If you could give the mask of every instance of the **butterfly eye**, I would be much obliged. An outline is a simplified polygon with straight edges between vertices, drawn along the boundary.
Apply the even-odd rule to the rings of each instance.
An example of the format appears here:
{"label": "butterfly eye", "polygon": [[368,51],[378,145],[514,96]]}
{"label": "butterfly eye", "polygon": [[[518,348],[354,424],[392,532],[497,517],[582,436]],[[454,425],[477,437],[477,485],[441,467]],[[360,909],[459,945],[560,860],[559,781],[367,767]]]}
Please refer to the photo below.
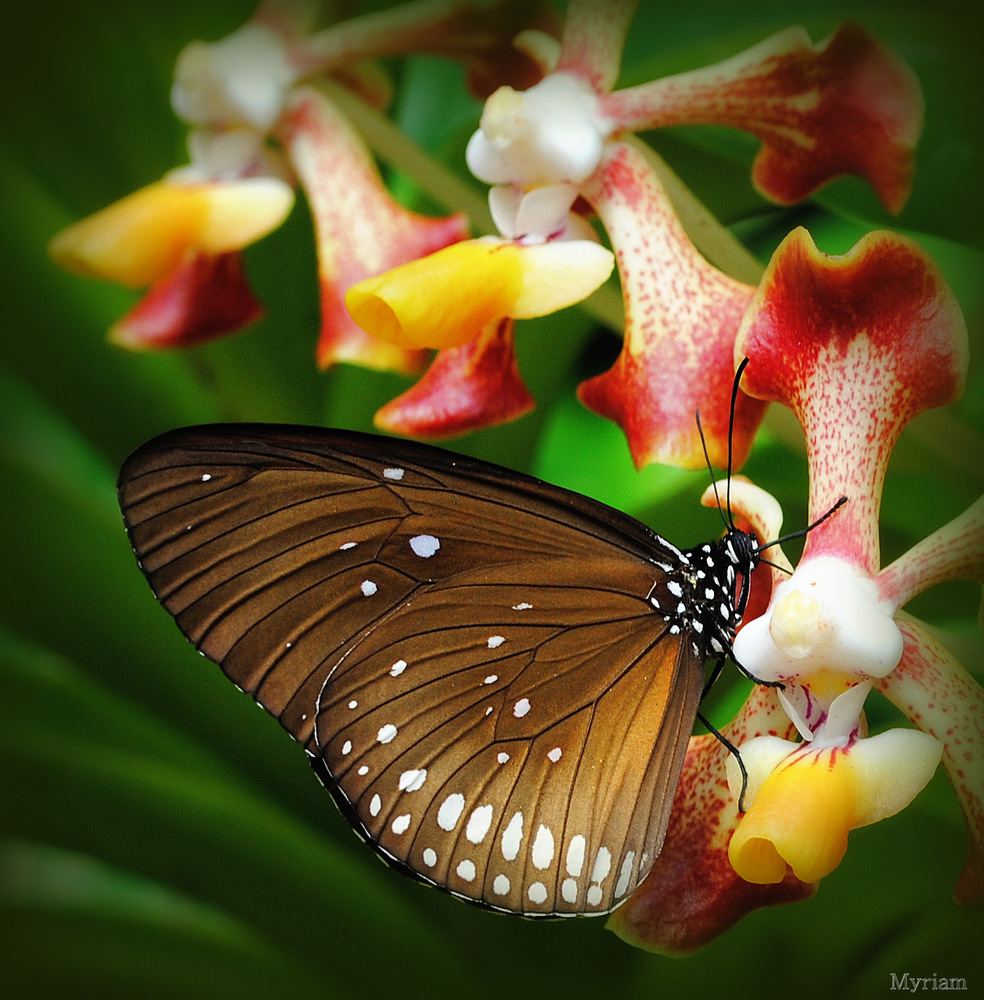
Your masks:
{"label": "butterfly eye", "polygon": [[315,768],[351,823],[384,857],[429,883],[483,906],[530,915],[604,913],[622,901],[644,878],[658,854],[701,692],[704,654],[722,656],[737,623],[728,591],[711,574],[701,587],[690,582],[699,559],[746,574],[755,549],[727,550],[728,541],[684,553],[636,521],[599,503],[502,468],[412,443],[336,431],[283,427],[221,426],[172,432],[135,451],[122,468],[118,494],[133,548],[155,592],[186,636],[306,748]]}

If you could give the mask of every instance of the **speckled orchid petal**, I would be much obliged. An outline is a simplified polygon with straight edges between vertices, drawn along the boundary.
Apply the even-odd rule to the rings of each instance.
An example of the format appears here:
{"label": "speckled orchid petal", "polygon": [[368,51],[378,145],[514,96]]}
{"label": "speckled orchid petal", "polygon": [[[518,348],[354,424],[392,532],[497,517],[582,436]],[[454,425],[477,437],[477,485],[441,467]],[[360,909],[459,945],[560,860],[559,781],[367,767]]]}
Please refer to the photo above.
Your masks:
{"label": "speckled orchid petal", "polygon": [[953,657],[945,647],[916,621],[903,616],[897,621],[905,640],[904,654],[896,670],[875,682],[877,688],[923,731],[936,737],[944,743],[943,766],[953,786],[964,815],[968,838],[967,859],[954,891],[955,901],[970,906],[984,906],[984,690]]}
{"label": "speckled orchid petal", "polygon": [[145,287],[166,278],[183,262],[189,251],[197,250],[214,255],[240,250],[269,233],[284,221],[294,202],[293,190],[281,180],[269,176],[246,179],[185,184],[164,180],[147,186],[57,233],[47,247],[55,262],[66,269],[132,287]]}
{"label": "speckled orchid petal", "polygon": [[548,314],[585,298],[606,280],[615,262],[611,252],[592,241],[577,240],[525,245],[489,238],[462,242],[351,287],[345,301],[354,320],[376,337],[403,346],[440,348],[462,346],[503,318],[529,318]]}
{"label": "speckled orchid petal", "polygon": [[[692,246],[644,153],[632,142],[609,142],[601,166],[582,191],[604,223],[614,247],[622,282],[626,321],[623,349],[612,369],[581,384],[577,395],[588,408],[619,423],[625,433],[637,468],[655,460],[694,469],[704,465],[704,456],[694,417],[699,408],[710,460],[721,468],[727,464],[729,433],[729,404],[735,369],[733,354],[734,337],[754,289],[717,271]],[[765,405],[739,393],[733,439],[735,469],[745,460]]]}
{"label": "speckled orchid petal", "polygon": [[897,607],[903,606],[913,597],[939,582],[954,579],[969,579],[984,584],[984,495],[963,513],[918,543],[878,574],[876,582],[880,596]]}
{"label": "speckled orchid petal", "polygon": [[317,352],[318,363],[324,369],[337,362],[352,362],[375,368],[417,372],[426,364],[427,353],[371,339],[352,319],[345,306],[345,294],[353,284],[463,239],[467,234],[465,217],[428,218],[407,210],[390,196],[365,145],[333,103],[314,87],[300,86],[292,92],[278,131],[306,193],[314,219],[321,290],[322,326]]}
{"label": "speckled orchid petal", "polygon": [[513,320],[506,319],[492,323],[477,337],[468,343],[439,351],[427,371],[417,383],[377,412],[375,422],[383,430],[423,438],[444,438],[511,421],[532,410],[535,404],[524,384],[517,368],[513,339]]}
{"label": "speckled orchid petal", "polygon": [[557,69],[579,77],[589,84],[596,93],[604,93],[613,89],[619,74],[622,51],[630,23],[638,6],[638,0],[570,0],[561,41],[561,51]]}
{"label": "speckled orchid petal", "polygon": [[235,252],[215,255],[191,251],[173,272],[156,284],[109,332],[110,342],[136,350],[188,347],[247,327],[262,316],[263,308],[252,292],[243,270],[241,253]]}
{"label": "speckled orchid petal", "polygon": [[[890,817],[905,807],[928,782],[940,761],[943,745],[930,735],[915,730],[897,729],[839,746],[825,742],[797,744],[769,737],[742,742],[741,753],[750,777],[746,799],[748,809],[729,842],[729,857],[740,877],[755,883],[779,883],[785,878],[788,865],[799,880],[815,883],[838,866],[846,851],[849,831]],[[742,783],[736,765],[728,765],[732,791]]]}
{"label": "speckled orchid petal", "polygon": [[808,535],[803,559],[826,555],[842,558],[870,577],[879,570],[878,515],[886,464],[902,427],[921,410],[953,401],[963,388],[967,361],[967,328],[952,292],[927,254],[911,240],[885,231],[868,234],[843,257],[821,254],[804,228],[792,231],[776,251],[744,319],[735,344],[735,357],[750,357],[742,387],[753,396],[782,403],[794,412],[805,432],[810,473],[810,522],[829,511],[843,494],[849,503]]}
{"label": "speckled orchid petal", "polygon": [[541,70],[536,60],[511,43],[526,28],[553,33],[558,31],[558,17],[549,4],[533,0],[495,0],[489,3],[477,3],[466,0],[418,0],[343,21],[311,36],[304,41],[302,58],[311,71],[325,71],[353,60],[411,53],[427,53],[459,60],[467,66],[469,88],[476,97],[485,98],[502,84],[524,88],[532,85],[540,78]]}
{"label": "speckled orchid petal", "polygon": [[[728,843],[738,823],[737,803],[725,779],[726,748],[712,735],[691,737],[662,850],[649,875],[635,892],[608,919],[607,927],[628,943],[652,952],[680,955],[694,952],[734,925],[742,916],[762,907],[809,898],[816,889],[788,872],[778,885],[750,884],[736,873],[728,857]],[[789,740],[796,732],[779,705],[774,690],[760,686],[754,690],[736,718],[722,732],[735,746],[763,734]]]}
{"label": "speckled orchid petal", "polygon": [[903,61],[861,27],[848,23],[814,46],[803,28],[790,28],[719,64],[612,93],[603,99],[600,112],[624,129],[635,130],[685,123],[708,123],[736,127],[752,133],[764,143],[753,169],[753,179],[761,191],[781,204],[797,202],[842,173],[865,177],[890,211],[900,211],[911,188],[914,149],[922,129],[923,101],[917,77]]}

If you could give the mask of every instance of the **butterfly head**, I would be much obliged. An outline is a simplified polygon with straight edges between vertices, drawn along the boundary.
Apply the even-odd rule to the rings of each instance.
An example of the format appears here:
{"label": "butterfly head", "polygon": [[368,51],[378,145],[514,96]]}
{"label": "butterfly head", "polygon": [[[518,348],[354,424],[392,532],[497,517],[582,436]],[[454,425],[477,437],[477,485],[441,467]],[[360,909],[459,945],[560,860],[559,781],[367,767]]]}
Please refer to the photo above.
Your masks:
{"label": "butterfly head", "polygon": [[688,550],[685,554],[689,569],[685,576],[691,599],[683,602],[687,607],[694,636],[695,650],[700,658],[722,657],[730,653],[732,642],[747,605],[750,575],[760,560],[760,546],[755,535],[732,527],[719,539]]}

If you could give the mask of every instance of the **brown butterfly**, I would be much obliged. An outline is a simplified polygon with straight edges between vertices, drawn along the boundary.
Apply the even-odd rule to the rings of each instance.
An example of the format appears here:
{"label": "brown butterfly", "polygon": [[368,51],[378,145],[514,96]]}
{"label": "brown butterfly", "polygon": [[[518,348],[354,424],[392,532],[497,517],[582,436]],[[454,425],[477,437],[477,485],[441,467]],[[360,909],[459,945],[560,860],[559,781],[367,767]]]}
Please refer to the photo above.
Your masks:
{"label": "brown butterfly", "polygon": [[118,496],[132,545],[153,590],[187,637],[303,744],[316,770],[358,832],[385,857],[424,881],[488,908],[531,915],[601,914],[613,909],[640,884],[660,852],[672,800],[703,687],[705,659],[725,657],[744,608],[744,586],[762,551],[755,538],[733,527],[718,540],[684,552],[634,519],[593,500],[500,467],[428,446],[357,433],[283,426],[231,425],[174,430],[142,446],[124,463]]}

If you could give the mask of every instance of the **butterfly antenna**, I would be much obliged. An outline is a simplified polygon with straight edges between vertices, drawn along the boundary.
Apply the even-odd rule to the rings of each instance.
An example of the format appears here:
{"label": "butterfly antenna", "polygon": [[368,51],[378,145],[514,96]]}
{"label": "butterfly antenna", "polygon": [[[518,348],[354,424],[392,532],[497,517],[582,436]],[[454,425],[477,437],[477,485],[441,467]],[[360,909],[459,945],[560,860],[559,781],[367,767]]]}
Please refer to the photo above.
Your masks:
{"label": "butterfly antenna", "polygon": [[710,475],[717,508],[722,518],[726,530],[728,530],[733,526],[729,523],[730,511],[727,517],[722,506],[712,465],[710,460],[705,438],[703,433],[699,408],[695,414],[698,431],[707,468]]}
{"label": "butterfly antenna", "polygon": [[812,523],[801,529],[782,536],[779,538],[760,546],[758,550],[759,553],[773,546],[778,545],[793,539],[805,536],[829,518],[842,506],[849,501],[846,496],[841,496],[835,504],[824,514]]}

